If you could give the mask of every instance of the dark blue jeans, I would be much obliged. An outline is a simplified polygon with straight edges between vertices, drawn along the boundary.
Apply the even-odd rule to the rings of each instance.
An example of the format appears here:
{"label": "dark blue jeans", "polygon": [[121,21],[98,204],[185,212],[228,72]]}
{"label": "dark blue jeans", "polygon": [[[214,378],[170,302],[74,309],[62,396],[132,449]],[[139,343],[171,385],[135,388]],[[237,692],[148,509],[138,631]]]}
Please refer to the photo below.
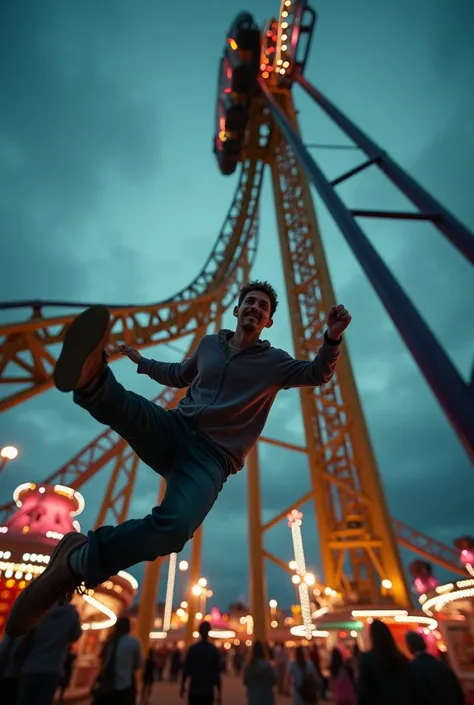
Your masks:
{"label": "dark blue jeans", "polygon": [[198,431],[194,430],[176,410],[167,411],[139,395],[126,390],[116,379],[109,368],[103,382],[93,395],[74,394],[74,401],[84,408],[99,422],[108,426],[125,439],[141,460],[166,479],[166,492],[161,505],[155,507],[144,519],[131,519],[117,526],[104,526],[88,534],[89,542],[84,580],[87,587],[92,588],[118,572],[143,561],[152,561],[158,557],[180,552],[210,511],[229,473],[229,463],[225,453]]}

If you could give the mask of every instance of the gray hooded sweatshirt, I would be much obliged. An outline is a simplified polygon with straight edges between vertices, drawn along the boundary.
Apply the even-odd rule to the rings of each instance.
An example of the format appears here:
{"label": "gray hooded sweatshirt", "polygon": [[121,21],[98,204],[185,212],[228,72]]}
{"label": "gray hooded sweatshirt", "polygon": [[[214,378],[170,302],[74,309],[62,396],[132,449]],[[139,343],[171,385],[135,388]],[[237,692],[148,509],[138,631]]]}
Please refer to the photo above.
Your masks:
{"label": "gray hooded sweatshirt", "polygon": [[272,347],[268,341],[258,341],[255,345],[242,349],[233,348],[228,342],[235,333],[223,329],[219,334],[206,335],[201,340],[195,352],[182,362],[174,363],[159,362],[142,357],[137,368],[138,374],[146,374],[162,385],[177,388],[188,387],[186,395],[178,404],[177,410],[192,427],[200,431],[227,454],[235,473],[243,467],[247,455],[260,436],[277,393],[283,389],[320,386],[328,382],[334,373],[340,349],[340,341],[334,342],[329,340],[326,333],[318,353],[312,361],[297,360],[283,350]]}

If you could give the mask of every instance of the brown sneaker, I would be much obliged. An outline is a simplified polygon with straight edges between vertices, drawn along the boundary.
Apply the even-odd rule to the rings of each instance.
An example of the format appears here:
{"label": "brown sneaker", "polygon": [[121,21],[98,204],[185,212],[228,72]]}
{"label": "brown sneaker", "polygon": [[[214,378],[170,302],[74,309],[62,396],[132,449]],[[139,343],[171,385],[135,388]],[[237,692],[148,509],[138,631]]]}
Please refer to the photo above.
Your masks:
{"label": "brown sneaker", "polygon": [[72,532],[65,535],[58,543],[51,556],[49,563],[43,572],[22,591],[17,598],[9,614],[5,631],[10,638],[16,638],[35,628],[46,612],[59,601],[66,599],[78,586],[78,580],[69,568],[68,559],[71,551],[88,541],[85,535],[76,532]]}
{"label": "brown sneaker", "polygon": [[61,353],[57,361],[54,373],[54,383],[59,391],[68,392],[88,386],[99,376],[105,368],[104,350],[109,336],[111,323],[109,310],[105,306],[96,305],[87,309],[74,319],[66,331]]}

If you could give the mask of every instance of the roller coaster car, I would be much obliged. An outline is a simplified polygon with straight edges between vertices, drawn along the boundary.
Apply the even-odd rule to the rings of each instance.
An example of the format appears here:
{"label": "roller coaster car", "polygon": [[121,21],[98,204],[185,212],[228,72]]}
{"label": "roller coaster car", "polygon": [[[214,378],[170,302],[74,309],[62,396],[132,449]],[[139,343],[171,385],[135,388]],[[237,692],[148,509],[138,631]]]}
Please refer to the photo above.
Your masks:
{"label": "roller coaster car", "polygon": [[238,94],[245,94],[250,98],[255,86],[260,60],[260,30],[250,13],[241,13],[236,18],[229,31],[225,54],[232,72],[231,83],[231,90]]}
{"label": "roller coaster car", "polygon": [[245,138],[251,100],[256,84],[260,59],[260,31],[252,16],[248,13],[240,13],[229,30],[228,38],[220,66],[216,118],[217,125],[214,148],[221,172],[226,175],[233,174],[237,165]]}
{"label": "roller coaster car", "polygon": [[242,106],[232,106],[227,111],[220,100],[217,107],[217,133],[214,142],[214,152],[216,155],[221,173],[225,175],[231,175],[235,170],[239,160],[245,133],[245,127],[248,117],[246,110],[242,111]]}

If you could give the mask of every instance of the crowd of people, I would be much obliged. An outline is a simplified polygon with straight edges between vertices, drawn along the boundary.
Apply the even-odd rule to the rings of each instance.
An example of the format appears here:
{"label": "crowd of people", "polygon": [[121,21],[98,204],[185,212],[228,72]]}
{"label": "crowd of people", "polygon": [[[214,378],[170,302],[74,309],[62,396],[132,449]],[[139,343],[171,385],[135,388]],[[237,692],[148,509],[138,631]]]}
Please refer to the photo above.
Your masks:
{"label": "crowd of people", "polygon": [[406,649],[411,658],[406,657],[398,648],[388,626],[380,620],[373,620],[369,630],[369,649],[361,653],[356,642],[350,654],[341,648],[334,648],[327,659],[323,659],[321,651],[315,646],[304,649],[300,646],[296,647],[292,661],[283,644],[267,652],[260,642],[254,643],[250,659],[244,670],[244,680],[247,690],[247,705],[275,705],[275,693],[290,696],[292,705],[314,705],[328,701],[336,705],[465,705],[466,701],[459,681],[441,653],[437,657],[429,653],[423,636],[419,632],[409,631],[405,637]]}
{"label": "crowd of people", "polygon": [[276,705],[277,695],[288,699],[289,705],[321,705],[329,701],[335,705],[465,705],[466,701],[458,680],[442,655],[438,658],[428,653],[425,640],[420,633],[411,631],[405,635],[406,649],[412,658],[407,658],[398,648],[387,625],[375,619],[369,629],[369,649],[361,653],[356,643],[350,653],[343,648],[335,648],[329,653],[324,649],[314,646],[294,648],[293,653],[281,643],[271,647],[256,640],[249,649],[240,645],[231,649],[218,648],[209,641],[209,624],[205,621],[200,627],[200,641],[183,653],[177,646],[150,651],[144,669],[142,705],[148,703],[154,680],[162,680],[165,667],[170,681],[179,681],[180,695],[187,698],[188,705],[219,705],[226,699],[222,692],[222,673],[231,673],[242,680],[246,690],[246,705]]}
{"label": "crowd of people", "polygon": [[[199,628],[200,639],[186,651],[173,643],[150,650],[142,661],[140,642],[131,633],[129,617],[120,617],[101,648],[99,672],[91,691],[92,705],[149,705],[154,684],[164,680],[174,682],[188,705],[220,705],[226,700],[222,690],[222,675],[228,673],[243,681],[246,694],[246,705],[276,705],[277,695],[292,705],[322,705],[328,701],[336,705],[466,705],[460,684],[445,659],[436,657],[427,652],[426,643],[421,633],[410,631],[405,638],[409,659],[399,650],[387,625],[375,619],[370,626],[368,651],[360,652],[356,642],[350,652],[341,646],[329,652],[316,646],[297,646],[292,652],[282,643],[270,646],[256,640],[249,649],[240,644],[230,649],[216,646],[209,640],[210,624],[204,621]],[[54,607],[33,632],[17,639],[4,638],[0,647],[0,689],[2,705],[51,705],[62,700],[70,679],[74,661],[72,646],[81,634],[78,612],[70,603]]]}

